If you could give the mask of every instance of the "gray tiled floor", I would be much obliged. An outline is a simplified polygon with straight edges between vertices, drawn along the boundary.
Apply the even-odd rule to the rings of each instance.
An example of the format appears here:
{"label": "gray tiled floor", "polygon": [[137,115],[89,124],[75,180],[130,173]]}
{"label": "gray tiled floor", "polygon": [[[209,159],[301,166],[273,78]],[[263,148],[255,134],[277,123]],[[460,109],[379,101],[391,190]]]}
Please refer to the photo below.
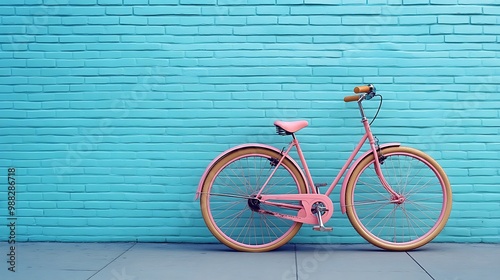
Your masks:
{"label": "gray tiled floor", "polygon": [[[21,243],[16,245],[16,273],[9,272],[6,260],[0,264],[0,279],[25,280],[34,279],[67,280],[142,280],[171,279],[180,280],[215,279],[219,280],[232,279],[244,280],[251,279],[307,280],[312,279],[453,279],[499,279],[500,271],[500,244],[448,244],[432,243],[419,250],[408,252],[386,252],[369,245],[287,245],[275,251],[266,253],[243,253],[233,251],[219,244],[171,244],[149,243]],[[8,244],[0,242],[0,253],[5,256],[8,252]]]}

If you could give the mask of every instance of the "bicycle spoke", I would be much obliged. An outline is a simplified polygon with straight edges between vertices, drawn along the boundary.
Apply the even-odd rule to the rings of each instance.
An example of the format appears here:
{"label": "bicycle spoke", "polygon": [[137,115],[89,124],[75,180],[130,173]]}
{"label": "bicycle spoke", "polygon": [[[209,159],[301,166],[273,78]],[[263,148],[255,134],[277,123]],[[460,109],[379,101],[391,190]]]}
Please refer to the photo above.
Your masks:
{"label": "bicycle spoke", "polygon": [[273,188],[274,187],[285,180],[287,178],[280,178],[282,179],[278,179],[280,180],[273,183],[275,184],[270,184],[266,185],[265,189],[265,193],[271,193],[271,191]]}
{"label": "bicycle spoke", "polygon": [[419,226],[417,222],[419,221],[423,224],[428,228],[432,228],[432,226],[427,224],[424,220],[420,219],[417,217],[412,213],[407,212],[408,214],[408,216],[412,216],[413,217],[412,221],[413,220],[415,225],[423,232],[425,232],[425,230],[424,230]]}
{"label": "bicycle spoke", "polygon": [[407,201],[407,203],[414,204],[412,205],[419,206],[421,208],[425,208],[429,210],[439,210],[437,211],[441,210],[442,207],[432,207],[428,205],[423,205],[414,201]]}
{"label": "bicycle spoke", "polygon": [[405,194],[406,197],[411,197],[411,195],[415,193],[428,187],[429,186],[429,182],[434,179],[432,178],[430,178],[427,182],[415,190],[415,187],[411,189],[408,193]]}
{"label": "bicycle spoke", "polygon": [[[250,190],[251,185],[244,176],[244,174],[242,174],[243,176],[243,178],[235,171],[231,169],[230,171],[243,183],[244,189],[245,189],[247,194],[251,193],[251,188]],[[238,168],[237,165],[236,168]]]}
{"label": "bicycle spoke", "polygon": [[[250,219],[246,219],[246,221],[242,228],[242,232],[241,230],[237,237],[237,239],[240,239],[241,236],[241,235],[247,227],[247,225],[251,219],[254,213],[255,212],[250,212],[251,216],[251,218]],[[244,234],[243,238],[241,238],[243,240],[245,240],[246,234],[245,232],[245,236]]]}
{"label": "bicycle spoke", "polygon": [[231,210],[231,208],[244,202],[240,201],[235,201],[237,202],[232,202],[232,203],[228,205],[224,204],[221,206],[212,208],[213,210],[224,209],[226,211]]}
{"label": "bicycle spoke", "polygon": [[[427,213],[421,210],[419,210],[421,209],[417,207],[418,212],[425,216],[430,220],[438,219],[436,218],[438,217],[432,217]],[[423,220],[418,218],[418,217],[415,216],[415,218],[416,218],[423,221]],[[414,215],[413,213],[412,215]]]}
{"label": "bicycle spoke", "polygon": [[348,206],[356,206],[367,205],[378,204],[382,204],[382,207],[387,205],[391,203],[389,200],[378,201],[374,200],[375,201],[359,202],[355,202],[354,204],[350,205],[345,205]]}
{"label": "bicycle spoke", "polygon": [[411,170],[412,164],[413,161],[409,161],[408,168],[407,166],[406,173],[404,186],[401,190],[400,188],[400,193],[406,193],[406,188],[411,180],[410,178],[411,174]]}
{"label": "bicycle spoke", "polygon": [[379,189],[384,189],[379,187],[382,185],[379,185],[378,189],[375,187],[371,186],[364,182],[365,181],[359,180],[361,181],[357,181],[359,182],[367,187],[371,190],[372,190],[380,195],[380,196],[385,197],[386,194],[387,196],[387,192],[385,193],[380,192]]}
{"label": "bicycle spoke", "polygon": [[[240,188],[240,184],[235,183],[232,178],[228,175],[224,175],[226,176],[222,178],[225,178],[230,181],[231,181],[232,185],[230,185],[224,182],[225,181],[219,182],[218,180],[218,184],[222,184],[221,185],[236,189],[236,191],[240,191],[238,193],[242,195],[248,194],[248,192]],[[232,174],[237,174],[233,172],[235,171],[230,170],[234,173]],[[227,170],[223,170],[224,173]]]}
{"label": "bicycle spoke", "polygon": [[[274,230],[279,230],[280,228],[279,226],[275,224],[272,220],[268,219],[267,215],[262,215],[262,217],[266,224],[269,230],[271,230],[274,236],[274,237],[278,237],[279,235],[274,232]],[[272,224],[272,226],[269,226],[269,224]],[[283,234],[283,232],[280,232],[280,234]]]}
{"label": "bicycle spoke", "polygon": [[233,223],[236,219],[240,218],[242,214],[246,212],[246,209],[243,209],[238,212],[234,213],[233,213],[226,217],[227,218],[232,218],[228,220],[228,221],[221,225],[221,227],[225,227],[228,223]]}
{"label": "bicycle spoke", "polygon": [[409,216],[409,215],[405,209],[403,209],[403,212],[408,222],[408,228],[412,230],[413,230],[414,234],[414,235],[417,239],[419,236],[416,231],[415,229],[416,228],[412,226],[412,222],[410,221],[412,221]]}
{"label": "bicycle spoke", "polygon": [[[395,209],[394,207],[386,216],[381,219],[382,220],[378,222],[373,228],[375,228],[379,226],[383,221],[386,221],[384,224],[384,226],[387,222],[387,219],[390,215],[394,213]],[[385,228],[384,227],[383,225],[380,230],[378,235],[380,235],[381,231]]]}
{"label": "bicycle spoke", "polygon": [[366,221],[366,225],[370,224],[370,223],[373,219],[377,217],[377,215],[382,209],[383,208],[389,204],[390,203],[385,203],[387,204],[384,204],[380,206],[375,210],[370,213],[369,214],[368,216],[361,219],[362,220],[366,219],[367,218],[372,217],[367,223]]}

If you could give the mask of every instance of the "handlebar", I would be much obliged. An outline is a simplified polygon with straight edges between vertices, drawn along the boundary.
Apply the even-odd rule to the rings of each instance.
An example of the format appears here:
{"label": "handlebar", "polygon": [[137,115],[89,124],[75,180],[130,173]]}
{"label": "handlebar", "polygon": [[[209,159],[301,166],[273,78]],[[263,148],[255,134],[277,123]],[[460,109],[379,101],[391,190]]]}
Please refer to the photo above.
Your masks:
{"label": "handlebar", "polygon": [[349,96],[345,96],[344,99],[345,102],[349,102],[358,101],[360,97],[359,95],[353,95]]}
{"label": "handlebar", "polygon": [[[359,101],[366,98],[364,97],[371,94],[373,94],[367,98],[367,100],[374,96],[376,92],[376,91],[375,87],[371,84],[368,85],[358,86],[354,88],[353,92],[354,91],[358,95],[345,96],[343,101],[348,102]],[[358,94],[361,93],[363,94]]]}
{"label": "handlebar", "polygon": [[367,93],[371,92],[374,88],[374,86],[370,84],[370,85],[359,86],[355,87],[353,91],[356,93]]}

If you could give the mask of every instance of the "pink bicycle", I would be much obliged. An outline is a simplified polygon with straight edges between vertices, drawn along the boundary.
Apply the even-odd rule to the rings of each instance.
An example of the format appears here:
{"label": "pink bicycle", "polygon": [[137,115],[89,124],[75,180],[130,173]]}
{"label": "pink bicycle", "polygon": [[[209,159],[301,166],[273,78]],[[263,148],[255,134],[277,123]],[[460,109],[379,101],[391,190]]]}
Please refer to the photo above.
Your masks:
{"label": "pink bicycle", "polygon": [[[383,100],[372,84],[354,88],[355,95],[344,97],[345,102],[357,101],[361,115],[365,133],[325,193],[320,195],[320,187],[328,185],[314,183],[295,133],[308,125],[305,120],[291,122],[277,121],[274,124],[279,135],[291,135],[293,139],[287,148],[281,150],[264,144],[245,144],[227,150],[211,162],[200,180],[196,196],[200,201],[203,218],[209,230],[222,243],[235,250],[251,252],[261,252],[273,250],[287,243],[299,230],[304,223],[314,225],[313,230],[328,231],[333,229],[324,225],[332,216],[334,208],[330,195],[343,175],[347,171],[340,193],[340,204],[342,213],[346,213],[352,225],[359,234],[371,244],[387,250],[406,251],[425,245],[436,237],[444,227],[450,214],[452,205],[452,192],[448,178],[438,163],[428,155],[418,150],[395,143],[380,145],[372,133],[362,105],[363,100],[369,100],[376,96],[380,97],[379,111]],[[371,148],[351,164],[367,139]],[[295,146],[302,168],[288,155]]]}

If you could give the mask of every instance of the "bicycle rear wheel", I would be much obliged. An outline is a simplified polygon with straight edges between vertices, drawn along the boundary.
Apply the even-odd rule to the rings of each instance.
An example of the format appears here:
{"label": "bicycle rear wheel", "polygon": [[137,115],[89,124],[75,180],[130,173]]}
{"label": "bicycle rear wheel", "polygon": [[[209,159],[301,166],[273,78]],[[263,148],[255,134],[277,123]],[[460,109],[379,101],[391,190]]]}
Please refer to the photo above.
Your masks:
{"label": "bicycle rear wheel", "polygon": [[346,193],[347,214],[352,225],[361,236],[374,245],[387,250],[404,251],[415,249],[426,244],[435,238],[445,226],[451,211],[452,201],[452,194],[450,184],[445,173],[438,163],[425,153],[408,147],[392,147],[381,150],[384,157],[381,167],[384,177],[395,192],[403,196],[404,200],[398,202],[392,201],[391,194],[384,189],[375,171],[373,154],[361,161],[355,168],[348,182]]}
{"label": "bicycle rear wheel", "polygon": [[[260,202],[255,196],[272,173],[281,157],[280,153],[270,149],[261,147],[249,147],[233,151],[224,156],[211,167],[203,184],[200,200],[202,214],[207,227],[218,240],[227,246],[236,250],[250,252],[261,252],[273,250],[287,243],[301,228],[303,224],[264,213],[266,211],[292,215],[296,215],[297,211],[269,205]],[[262,194],[289,194],[306,193],[306,184],[300,171],[289,158],[285,158],[269,181]],[[283,203],[300,205],[299,201],[279,201]]]}

